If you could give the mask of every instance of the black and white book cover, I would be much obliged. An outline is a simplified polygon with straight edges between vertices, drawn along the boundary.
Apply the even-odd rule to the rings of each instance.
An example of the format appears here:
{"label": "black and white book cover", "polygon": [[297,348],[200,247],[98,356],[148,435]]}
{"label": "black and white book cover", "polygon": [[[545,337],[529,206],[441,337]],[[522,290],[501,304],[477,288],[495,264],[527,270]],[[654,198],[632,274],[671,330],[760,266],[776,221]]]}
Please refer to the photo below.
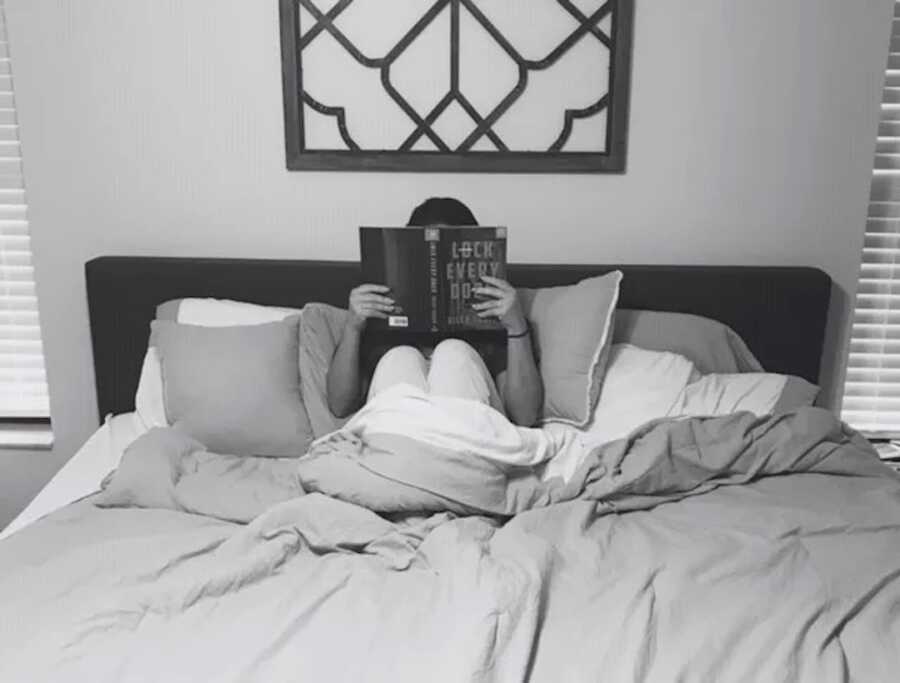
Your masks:
{"label": "black and white book cover", "polygon": [[497,320],[480,318],[471,306],[479,299],[473,290],[482,284],[481,277],[488,276],[506,279],[507,236],[505,227],[365,227],[359,229],[362,277],[363,282],[389,286],[397,307],[387,319],[373,319],[368,322],[374,330],[398,330],[420,332],[456,332],[470,330],[498,330],[503,328]]}

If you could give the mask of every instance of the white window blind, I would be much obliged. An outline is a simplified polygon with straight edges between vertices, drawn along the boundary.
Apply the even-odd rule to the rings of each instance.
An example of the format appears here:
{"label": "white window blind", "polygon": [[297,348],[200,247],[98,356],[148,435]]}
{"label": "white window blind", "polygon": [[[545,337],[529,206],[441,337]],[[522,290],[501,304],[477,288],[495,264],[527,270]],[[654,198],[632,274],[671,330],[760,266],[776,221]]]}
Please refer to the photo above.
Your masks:
{"label": "white window blind", "polygon": [[26,199],[13,84],[13,71],[10,56],[4,0],[0,0],[0,418],[49,418],[49,403],[32,262]]}
{"label": "white window blind", "polygon": [[900,2],[895,2],[890,49],[882,98],[881,111],[857,298],[854,312],[842,415],[845,421],[871,437],[900,438]]}

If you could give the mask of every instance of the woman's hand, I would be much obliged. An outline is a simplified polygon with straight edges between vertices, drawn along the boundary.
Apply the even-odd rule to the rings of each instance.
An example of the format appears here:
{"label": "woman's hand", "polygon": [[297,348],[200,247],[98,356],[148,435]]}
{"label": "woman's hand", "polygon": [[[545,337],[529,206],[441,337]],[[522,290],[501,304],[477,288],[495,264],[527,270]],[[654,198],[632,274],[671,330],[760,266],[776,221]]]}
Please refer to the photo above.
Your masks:
{"label": "woman's hand", "polygon": [[390,288],[384,285],[370,284],[363,284],[351,290],[348,305],[350,316],[348,324],[358,331],[362,330],[368,318],[379,318],[386,319],[395,307],[395,300],[385,295],[390,292]]}
{"label": "woman's hand", "polygon": [[516,289],[503,279],[482,275],[481,280],[488,284],[473,289],[475,294],[491,298],[471,305],[480,318],[497,317],[510,335],[517,335],[527,330],[527,324],[518,297]]}

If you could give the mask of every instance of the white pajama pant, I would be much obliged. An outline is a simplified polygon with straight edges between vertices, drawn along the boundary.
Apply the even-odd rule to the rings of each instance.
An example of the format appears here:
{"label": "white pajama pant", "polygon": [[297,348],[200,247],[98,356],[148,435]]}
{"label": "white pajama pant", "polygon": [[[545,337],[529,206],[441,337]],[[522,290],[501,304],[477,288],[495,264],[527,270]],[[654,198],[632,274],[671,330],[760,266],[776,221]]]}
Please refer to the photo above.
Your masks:
{"label": "white pajama pant", "polygon": [[368,399],[390,387],[402,383],[409,384],[431,395],[470,399],[483,403],[503,412],[503,404],[494,381],[483,360],[476,350],[466,342],[456,339],[448,339],[439,343],[428,358],[417,348],[410,346],[395,346],[384,354],[376,366],[368,392]]}

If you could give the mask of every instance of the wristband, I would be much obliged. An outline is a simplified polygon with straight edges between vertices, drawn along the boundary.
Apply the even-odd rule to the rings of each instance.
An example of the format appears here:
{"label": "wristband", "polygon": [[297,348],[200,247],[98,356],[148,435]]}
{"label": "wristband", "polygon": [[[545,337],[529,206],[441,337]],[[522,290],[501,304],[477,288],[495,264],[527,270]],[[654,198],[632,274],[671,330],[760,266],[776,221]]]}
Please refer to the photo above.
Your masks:
{"label": "wristband", "polygon": [[507,338],[510,339],[522,338],[530,334],[530,327],[526,323],[526,328],[522,333],[516,334],[507,334]]}

